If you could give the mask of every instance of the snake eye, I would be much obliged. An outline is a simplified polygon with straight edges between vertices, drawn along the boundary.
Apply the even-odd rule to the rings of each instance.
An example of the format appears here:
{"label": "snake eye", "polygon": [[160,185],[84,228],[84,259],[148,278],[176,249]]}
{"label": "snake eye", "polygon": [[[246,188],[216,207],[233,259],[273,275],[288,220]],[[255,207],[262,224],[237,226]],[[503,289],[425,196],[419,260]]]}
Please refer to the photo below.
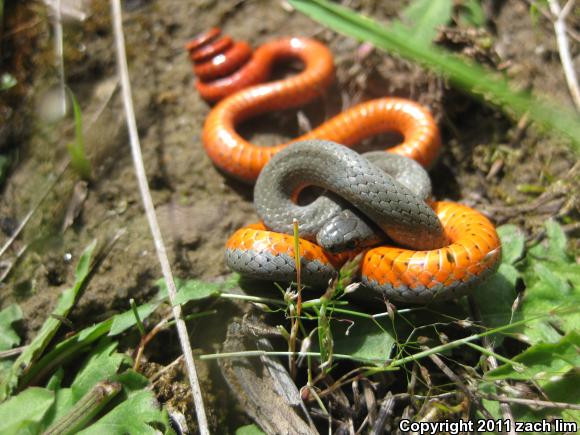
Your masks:
{"label": "snake eye", "polygon": [[353,240],[351,240],[346,243],[345,244],[345,249],[348,250],[352,250],[356,248],[357,247],[357,243]]}

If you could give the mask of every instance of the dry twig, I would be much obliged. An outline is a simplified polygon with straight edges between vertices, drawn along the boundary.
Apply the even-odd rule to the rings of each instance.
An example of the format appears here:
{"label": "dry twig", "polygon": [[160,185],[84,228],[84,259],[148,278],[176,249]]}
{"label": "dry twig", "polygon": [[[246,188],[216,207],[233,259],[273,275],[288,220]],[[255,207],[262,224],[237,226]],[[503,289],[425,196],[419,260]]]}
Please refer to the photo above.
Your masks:
{"label": "dry twig", "polygon": [[[508,435],[515,435],[513,414],[508,402],[500,402],[500,409],[504,421],[509,419],[510,423]],[[473,297],[468,297],[470,308],[476,321],[481,321],[482,317],[479,307]],[[489,369],[493,370],[499,366],[496,358],[490,353],[487,358]],[[482,341],[486,349],[493,353],[494,348],[493,344],[489,337],[482,337]],[[495,383],[501,388],[502,382],[498,381]]]}
{"label": "dry twig", "polygon": [[175,303],[176,293],[176,288],[171,268],[157,219],[145,172],[133,105],[129,75],[125,50],[125,43],[122,20],[120,0],[111,0],[113,28],[122,93],[126,116],[132,155],[140,191],[145,211],[153,238],[158,258],[167,287],[169,297],[184,358],[186,368],[193,395],[200,434],[209,434],[208,426],[199,382],[197,375],[186,325],[182,317],[181,305]]}
{"label": "dry twig", "polygon": [[570,52],[569,42],[566,31],[567,28],[565,20],[575,4],[575,0],[568,0],[562,9],[557,0],[548,0],[550,11],[554,17],[553,23],[556,36],[559,53],[564,72],[569,90],[577,110],[580,110],[580,90],[572,58]]}

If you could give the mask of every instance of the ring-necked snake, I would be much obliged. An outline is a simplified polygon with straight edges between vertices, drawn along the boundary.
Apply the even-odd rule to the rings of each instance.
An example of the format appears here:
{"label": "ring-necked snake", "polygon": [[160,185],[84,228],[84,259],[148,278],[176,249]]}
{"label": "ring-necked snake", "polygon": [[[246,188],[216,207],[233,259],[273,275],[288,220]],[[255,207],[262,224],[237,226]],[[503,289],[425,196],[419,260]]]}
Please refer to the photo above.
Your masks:
{"label": "ring-necked snake", "polygon": [[[476,210],[450,202],[433,202],[428,206],[407,189],[347,148],[326,142],[312,142],[311,139],[325,139],[349,146],[367,136],[386,131],[399,131],[404,137],[404,143],[389,150],[416,160],[424,166],[430,165],[437,155],[440,145],[438,130],[429,112],[418,104],[406,100],[386,98],[361,104],[335,117],[309,133],[292,141],[292,146],[259,147],[244,140],[234,129],[244,119],[266,111],[298,106],[319,95],[331,80],[333,70],[331,54],[321,43],[303,38],[288,38],[261,46],[253,55],[235,55],[240,63],[235,70],[226,55],[238,45],[225,38],[220,39],[215,29],[188,44],[192,59],[202,71],[196,86],[207,100],[214,101],[234,92],[216,105],[206,121],[203,138],[207,152],[218,167],[245,181],[254,182],[270,159],[271,163],[258,181],[255,193],[258,213],[268,226],[257,224],[238,230],[226,243],[226,261],[232,269],[257,278],[286,281],[295,280],[294,240],[291,236],[272,230],[272,215],[284,215],[286,228],[276,230],[289,232],[290,216],[301,208],[293,203],[301,189],[312,183],[332,191],[356,206],[370,226],[379,226],[393,240],[406,247],[380,246],[364,250],[360,273],[362,282],[368,287],[398,301],[420,303],[457,296],[487,277],[495,270],[500,258],[500,243],[493,224]],[[310,240],[300,239],[303,282],[315,286],[326,285],[349,254],[332,254]],[[275,60],[298,57],[306,67],[298,75],[271,83],[243,88],[264,79]],[[300,226],[311,240],[316,237],[308,233],[309,220],[307,216]],[[228,64],[227,72],[219,74],[219,64]],[[384,213],[395,219],[384,223]],[[330,160],[343,166],[333,169]],[[223,86],[229,90],[217,92]]]}
{"label": "ring-necked snake", "polygon": [[[322,95],[333,79],[334,69],[332,54],[322,43],[306,38],[288,38],[272,41],[261,46],[247,57],[238,55],[240,43],[236,43],[226,36],[221,39],[219,29],[213,29],[196,38],[186,46],[194,63],[194,72],[203,71],[195,85],[203,98],[211,102],[220,100],[210,113],[204,125],[202,140],[208,154],[216,166],[232,176],[251,183],[255,182],[262,168],[275,153],[283,149],[288,143],[272,146],[257,146],[244,139],[236,130],[236,126],[247,119],[265,112],[298,107]],[[412,101],[396,98],[381,98],[357,105],[328,120],[310,132],[293,140],[324,139],[351,146],[368,137],[381,133],[395,131],[403,135],[404,141],[388,151],[410,157],[428,168],[439,154],[440,142],[438,127],[427,109]],[[267,78],[276,62],[289,59],[300,60],[304,65],[303,71],[293,76],[264,84],[258,84]]]}

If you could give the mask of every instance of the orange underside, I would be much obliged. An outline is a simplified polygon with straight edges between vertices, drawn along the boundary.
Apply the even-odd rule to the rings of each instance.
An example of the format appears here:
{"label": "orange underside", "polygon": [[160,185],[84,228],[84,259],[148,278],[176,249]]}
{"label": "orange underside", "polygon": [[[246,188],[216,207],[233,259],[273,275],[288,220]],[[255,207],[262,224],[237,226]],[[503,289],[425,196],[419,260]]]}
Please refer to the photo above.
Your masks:
{"label": "orange underside", "polygon": [[[268,160],[289,143],[310,139],[325,139],[351,146],[369,136],[390,131],[400,132],[404,139],[402,144],[388,150],[414,159],[424,166],[430,166],[439,153],[440,141],[438,127],[427,109],[411,101],[394,98],[384,98],[360,104],[327,121],[312,131],[287,143],[269,147],[258,146],[243,139],[236,131],[236,126],[245,120],[264,112],[298,107],[322,95],[333,79],[334,71],[332,55],[324,45],[314,40],[303,38],[287,38],[264,44],[248,57],[245,46],[220,37],[220,30],[215,28],[197,38],[186,46],[198,72],[202,75],[196,85],[203,98],[211,102],[221,100],[210,113],[204,126],[203,142],[209,156],[219,168],[243,180],[253,183]],[[443,224],[450,245],[431,251],[416,251],[390,246],[382,246],[370,249],[364,255],[360,271],[365,277],[380,284],[388,283],[396,287],[403,285],[412,288],[422,285],[431,288],[439,284],[448,285],[459,280],[464,281],[493,267],[500,259],[500,243],[494,227],[489,220],[476,211],[462,205],[446,202],[431,204]],[[291,236],[268,231],[261,224],[241,228],[227,241],[227,247],[251,251],[294,256],[294,242]],[[300,239],[300,253],[306,260],[316,260],[338,268],[350,254],[332,256],[313,243]],[[300,60],[305,67],[301,72],[283,80],[262,84],[267,79],[273,63],[285,59]]]}
{"label": "orange underside", "polygon": [[[249,182],[255,181],[261,170],[273,155],[290,143],[310,139],[325,139],[352,146],[369,136],[392,131],[400,133],[404,138],[403,143],[388,150],[414,159],[425,166],[430,166],[438,154],[440,146],[439,131],[429,111],[421,105],[405,99],[385,98],[370,101],[351,108],[327,121],[312,131],[287,143],[266,147],[258,146],[247,141],[237,133],[236,128],[239,123],[258,114],[276,110],[299,107],[322,95],[334,78],[333,56],[327,47],[315,40],[304,38],[286,38],[273,41],[260,46],[248,59],[246,44],[233,42],[228,37],[220,38],[218,29],[213,29],[187,45],[199,79],[196,86],[202,97],[209,101],[221,100],[211,112],[206,121],[203,133],[203,142],[209,156],[219,168],[230,174]],[[296,75],[277,81],[265,83],[274,63],[288,59],[301,61],[305,68]],[[213,53],[214,57],[208,57],[206,53]],[[227,48],[220,47],[230,44]]]}
{"label": "orange underside", "polygon": [[[389,284],[395,287],[403,287],[415,288],[421,285],[431,288],[439,284],[449,286],[458,280],[464,282],[474,276],[478,276],[487,270],[494,267],[500,258],[500,242],[493,224],[484,216],[471,208],[451,202],[436,202],[431,205],[441,221],[450,244],[439,249],[427,251],[417,251],[391,246],[381,246],[369,249],[364,254],[361,266],[361,275],[380,284]],[[250,252],[267,252],[273,254],[285,254],[294,258],[294,240],[292,236],[269,231],[261,224],[254,224],[236,231],[226,244],[228,249],[241,249]],[[300,255],[307,260],[317,260],[322,263],[339,268],[352,253],[346,253],[336,256],[327,253],[319,246],[306,240],[300,239]]]}

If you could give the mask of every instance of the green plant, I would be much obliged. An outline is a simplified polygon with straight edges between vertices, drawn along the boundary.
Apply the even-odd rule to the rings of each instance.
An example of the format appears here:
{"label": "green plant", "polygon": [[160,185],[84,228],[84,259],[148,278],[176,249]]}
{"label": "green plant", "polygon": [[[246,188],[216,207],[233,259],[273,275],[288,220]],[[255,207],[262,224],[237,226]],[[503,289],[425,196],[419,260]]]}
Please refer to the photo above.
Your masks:
{"label": "green plant", "polygon": [[449,79],[451,83],[470,93],[475,97],[498,106],[508,114],[521,117],[527,114],[530,119],[551,130],[569,138],[575,151],[580,152],[580,124],[575,113],[524,92],[515,91],[506,79],[473,62],[469,62],[451,54],[445,50],[432,44],[424,38],[415,38],[411,30],[399,25],[392,26],[384,25],[344,7],[322,0],[289,0],[295,8],[330,28],[363,41],[369,42],[380,48],[421,64],[425,67]]}
{"label": "green plant", "polygon": [[72,105],[75,125],[75,140],[67,145],[67,149],[71,159],[71,164],[73,168],[83,179],[89,181],[92,177],[92,168],[89,160],[87,157],[85,149],[83,128],[82,115],[80,107],[73,93],[69,88],[68,93]]}

